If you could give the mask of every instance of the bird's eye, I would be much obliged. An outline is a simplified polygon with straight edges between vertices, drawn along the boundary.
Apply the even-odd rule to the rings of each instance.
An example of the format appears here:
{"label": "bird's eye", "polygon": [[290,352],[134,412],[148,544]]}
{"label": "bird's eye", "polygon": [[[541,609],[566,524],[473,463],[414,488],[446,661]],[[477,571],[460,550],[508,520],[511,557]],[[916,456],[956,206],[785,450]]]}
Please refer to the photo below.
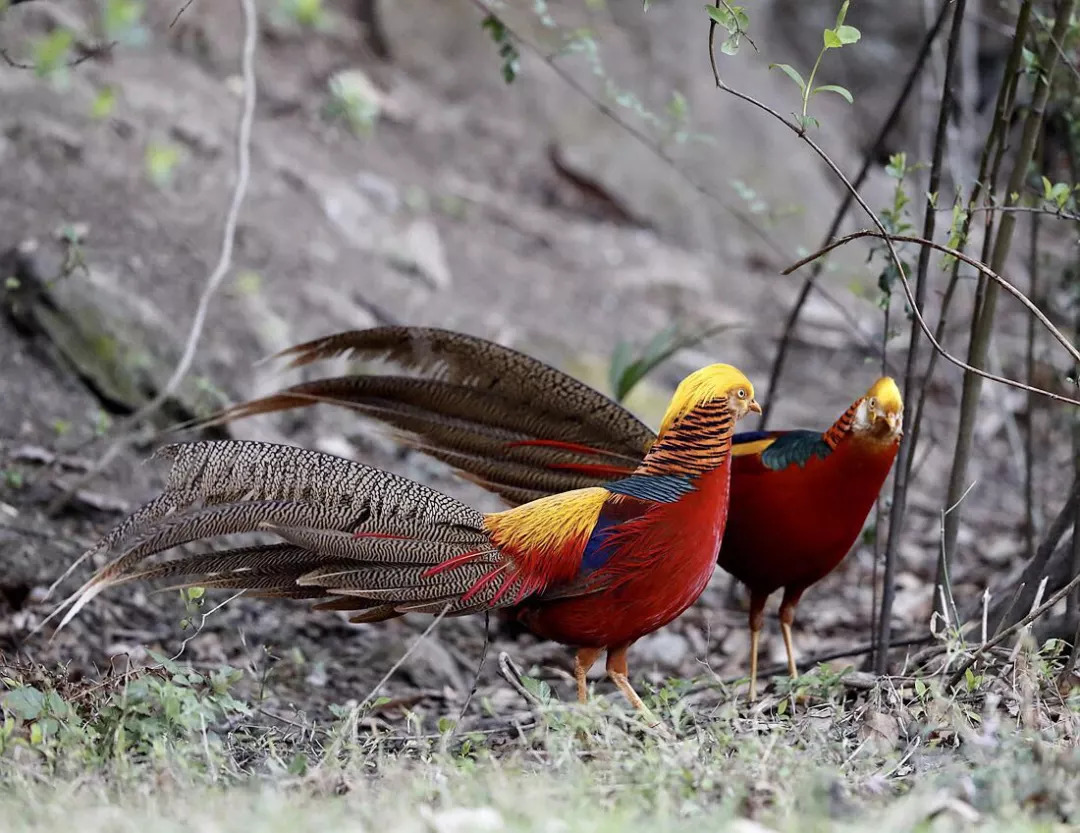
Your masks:
{"label": "bird's eye", "polygon": [[868,401],[868,405],[871,409],[876,407],[876,399],[875,397],[871,397]]}
{"label": "bird's eye", "polygon": [[744,389],[739,389],[737,392],[737,396],[741,399],[745,399],[747,395],[746,390]]}

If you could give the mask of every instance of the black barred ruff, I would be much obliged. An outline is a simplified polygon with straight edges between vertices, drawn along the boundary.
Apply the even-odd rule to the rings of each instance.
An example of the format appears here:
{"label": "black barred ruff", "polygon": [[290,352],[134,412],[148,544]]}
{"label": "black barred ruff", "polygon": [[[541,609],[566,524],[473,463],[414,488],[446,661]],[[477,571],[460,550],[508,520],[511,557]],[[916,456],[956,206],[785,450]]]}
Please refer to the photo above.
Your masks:
{"label": "black barred ruff", "polygon": [[851,432],[857,411],[864,399],[859,399],[854,402],[823,435],[824,442],[829,446],[830,450],[834,450],[841,441]]}
{"label": "black barred ruff", "polygon": [[637,470],[637,474],[680,474],[695,477],[717,468],[730,457],[735,419],[726,400],[718,400],[698,406],[675,422],[653,445]]}

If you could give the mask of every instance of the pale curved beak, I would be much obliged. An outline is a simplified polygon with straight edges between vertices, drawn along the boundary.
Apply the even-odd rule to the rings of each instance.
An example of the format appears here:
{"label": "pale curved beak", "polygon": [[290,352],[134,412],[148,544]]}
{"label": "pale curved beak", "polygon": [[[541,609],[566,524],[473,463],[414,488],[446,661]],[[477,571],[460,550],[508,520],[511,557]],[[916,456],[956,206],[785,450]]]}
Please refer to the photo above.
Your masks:
{"label": "pale curved beak", "polygon": [[762,414],[762,409],[756,400],[757,399],[752,399],[748,406],[748,410],[754,412],[758,414]]}

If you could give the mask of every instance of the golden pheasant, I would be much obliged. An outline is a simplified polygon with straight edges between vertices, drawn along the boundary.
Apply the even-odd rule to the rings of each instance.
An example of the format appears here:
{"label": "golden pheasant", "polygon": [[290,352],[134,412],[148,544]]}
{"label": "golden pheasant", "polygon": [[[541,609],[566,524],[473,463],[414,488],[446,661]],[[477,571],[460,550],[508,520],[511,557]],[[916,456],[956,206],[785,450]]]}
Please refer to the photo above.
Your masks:
{"label": "golden pheasant", "polygon": [[[455,467],[464,476],[516,505],[559,490],[601,486],[634,470],[656,442],[656,435],[629,411],[587,385],[527,355],[480,338],[444,330],[416,327],[384,327],[332,335],[285,350],[295,367],[346,353],[360,359],[387,359],[420,375],[414,376],[356,374],[307,382],[230,409],[221,418],[234,419],[325,402],[346,407],[391,425],[401,441]],[[903,401],[894,380],[883,376],[825,432],[799,430],[737,433],[733,439],[732,491],[727,531],[718,555],[719,565],[746,585],[750,593],[750,699],[756,695],[758,644],[767,597],[783,587],[780,617],[790,675],[798,676],[790,628],[803,591],[830,573],[852,548],[891,468],[902,434]]]}
{"label": "golden pheasant", "polygon": [[[713,364],[690,375],[678,386],[655,442],[634,470],[605,484],[545,496],[502,512],[486,514],[414,481],[337,457],[282,445],[234,441],[166,445],[158,454],[173,461],[164,491],[110,531],[94,550],[120,553],[60,607],[69,607],[60,628],[103,589],[133,581],[169,579],[184,585],[243,590],[257,595],[320,600],[317,608],[354,611],[353,622],[377,622],[414,611],[455,615],[508,607],[533,634],[577,648],[575,670],[579,699],[585,700],[585,675],[600,654],[606,651],[608,675],[637,709],[645,708],[628,681],[626,651],[636,640],[674,620],[698,598],[712,574],[727,515],[734,423],[749,411],[759,411],[750,380],[730,365]],[[149,558],[183,544],[228,534],[270,532],[281,541],[178,558],[147,566]]]}

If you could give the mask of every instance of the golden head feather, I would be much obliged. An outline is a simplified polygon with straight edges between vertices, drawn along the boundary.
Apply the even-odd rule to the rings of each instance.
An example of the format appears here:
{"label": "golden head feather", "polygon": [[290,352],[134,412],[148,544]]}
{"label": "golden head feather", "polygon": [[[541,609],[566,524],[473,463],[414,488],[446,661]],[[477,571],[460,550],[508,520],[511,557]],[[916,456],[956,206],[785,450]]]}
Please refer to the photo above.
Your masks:
{"label": "golden head feather", "polygon": [[884,422],[887,427],[886,437],[893,437],[902,431],[902,421],[904,406],[901,392],[893,378],[886,376],[880,378],[872,385],[863,398],[865,405],[865,414],[862,420],[856,418],[856,427],[877,431],[879,422]]}
{"label": "golden head feather", "polygon": [[733,366],[726,364],[712,364],[690,374],[680,383],[664,416],[658,434],[662,437],[672,424],[699,406],[719,399],[732,398],[737,419],[749,411],[762,412],[754,397],[754,386],[743,373]]}

